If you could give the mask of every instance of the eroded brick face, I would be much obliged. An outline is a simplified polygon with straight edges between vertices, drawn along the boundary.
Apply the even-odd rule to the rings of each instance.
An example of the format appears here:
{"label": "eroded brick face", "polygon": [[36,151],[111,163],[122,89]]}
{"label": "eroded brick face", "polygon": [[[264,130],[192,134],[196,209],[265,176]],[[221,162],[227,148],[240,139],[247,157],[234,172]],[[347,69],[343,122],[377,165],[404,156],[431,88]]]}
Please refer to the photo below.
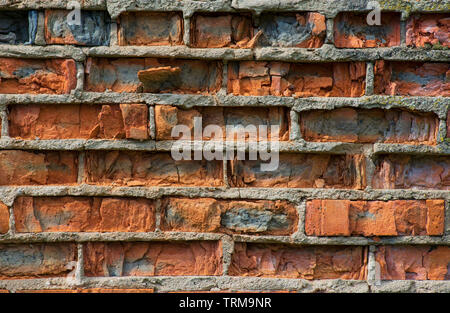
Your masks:
{"label": "eroded brick face", "polygon": [[77,259],[76,245],[71,243],[63,243],[59,244],[51,243],[44,243],[40,244],[2,244],[0,247],[0,279],[23,278],[66,277],[75,267],[75,263]]}
{"label": "eroded brick face", "polygon": [[361,155],[333,155],[311,154],[286,154],[279,155],[279,165],[276,171],[261,171],[261,163],[269,163],[264,161],[238,160],[230,161],[228,175],[230,185],[236,187],[255,187],[278,188],[350,188],[359,189],[364,188],[365,184],[364,161]]}
{"label": "eroded brick face", "polygon": [[7,206],[4,203],[0,202],[0,234],[4,234],[8,232],[9,228],[9,210]]}
{"label": "eroded brick face", "polygon": [[376,162],[376,168],[372,183],[374,188],[385,189],[427,189],[450,190],[450,161],[448,157],[417,156],[405,155],[382,155]]}
{"label": "eroded brick face", "polygon": [[204,186],[217,187],[223,185],[223,169],[222,165],[219,161],[193,160],[186,160],[176,161],[172,158],[170,153],[160,152],[159,153],[118,151],[90,151],[86,153],[86,160],[85,169],[86,183],[95,184],[133,186]]}
{"label": "eroded brick face", "polygon": [[450,247],[446,246],[385,246],[377,248],[376,261],[380,264],[381,272],[381,279],[386,280],[450,280],[450,274],[449,270],[450,260]]}
{"label": "eroded brick face", "polygon": [[190,276],[219,275],[222,273],[222,267],[220,243],[213,241],[193,241],[178,243],[179,242],[147,243],[143,242],[117,243],[88,243],[85,247],[84,252],[85,274],[89,276]]}
{"label": "eroded brick face", "polygon": [[380,25],[368,25],[367,20],[367,13],[358,14],[358,13],[345,12],[339,14],[334,21],[334,34],[335,46],[339,48],[366,48],[383,47],[400,46],[400,13],[395,13],[385,12],[381,13],[381,20]]}
{"label": "eroded brick face", "polygon": [[236,233],[263,235],[267,234],[274,235],[288,235],[292,233],[296,230],[298,218],[294,205],[286,201],[232,201],[218,200],[210,198],[195,199],[177,198],[168,198],[163,201],[162,208],[161,229],[168,231],[211,232],[222,232],[231,234]]}
{"label": "eroded brick face", "polygon": [[0,58],[0,93],[7,94],[66,94],[76,87],[76,65],[74,60],[70,59],[50,59],[46,60],[32,59],[24,59]]}
{"label": "eroded brick face", "polygon": [[15,220],[16,231],[21,233],[34,232],[57,232],[61,231],[72,232],[111,232],[115,231],[124,232],[145,232],[154,231],[155,227],[155,206],[153,201],[144,199],[96,197],[18,197],[15,202],[13,209]]}
{"label": "eroded brick face", "polygon": [[[86,84],[85,88],[87,91],[102,92],[109,90],[117,92],[136,92],[141,91],[155,93],[165,93],[169,92],[180,93],[215,93],[220,89],[222,68],[221,63],[214,61],[186,60],[179,60],[148,58],[92,58],[87,61],[86,70]],[[137,73],[148,69],[154,69],[144,77],[146,84],[140,88],[140,81]]]}
{"label": "eroded brick face", "polygon": [[439,121],[435,114],[429,113],[412,112],[401,110],[386,110],[374,109],[370,110],[364,109],[343,108],[330,111],[320,110],[308,111],[300,113],[301,123],[301,129],[303,138],[308,141],[327,142],[344,142],[367,143],[381,142],[390,143],[429,144],[435,144],[438,131]]}
{"label": "eroded brick face", "polygon": [[230,63],[228,70],[228,92],[237,95],[268,96],[266,95],[283,96],[308,97],[313,96],[336,97],[358,97],[364,95],[365,77],[365,64],[360,62],[348,63],[318,64],[287,63],[283,62],[265,62],[243,61]]}
{"label": "eroded brick face", "polygon": [[366,278],[367,253],[367,249],[363,247],[332,246],[322,247],[315,246],[307,247],[294,247],[285,245],[240,243],[236,243],[232,258],[232,262],[229,271],[232,276],[282,277],[286,278],[317,279],[336,279],[334,278],[359,280]]}
{"label": "eroded brick face", "polygon": [[182,44],[183,38],[183,23],[182,14],[177,12],[124,12],[120,17],[119,31],[118,35],[119,45],[125,46],[128,45],[144,45],[148,46],[167,45],[178,45]]}
{"label": "eroded brick face", "polygon": [[40,151],[2,150],[0,154],[0,185],[37,185],[74,184],[77,182],[78,168],[78,158],[77,153],[70,151]]}
{"label": "eroded brick face", "polygon": [[[240,125],[246,130],[251,131],[256,130],[256,140],[281,140],[285,141],[289,139],[289,119],[287,111],[285,107],[261,108],[230,108],[198,107],[191,109],[181,109],[173,106],[161,105],[155,105],[155,114],[156,139],[163,140],[194,139],[195,133],[194,124],[195,118],[202,118],[202,138],[205,140],[227,140],[227,135],[230,141],[243,139],[239,136],[234,136],[232,131],[226,131],[232,127],[236,127],[237,130]],[[191,132],[184,138],[182,133],[172,136],[173,129],[177,125],[186,125]],[[278,126],[279,132],[272,134],[272,127]],[[211,126],[216,124],[221,130],[216,132]],[[246,133],[244,139],[248,139],[252,136]],[[260,126],[265,126],[267,129],[260,129]]]}
{"label": "eroded brick face", "polygon": [[28,18],[28,11],[0,11],[0,44],[21,44],[26,43],[29,39],[28,27],[29,23]]}
{"label": "eroded brick face", "polygon": [[408,46],[421,47],[430,47],[436,49],[444,47],[450,47],[450,14],[418,14],[411,17],[406,24],[406,43]]}
{"label": "eroded brick face", "polygon": [[450,83],[448,79],[449,75],[450,65],[447,63],[399,62],[395,62],[377,61],[375,64],[375,93],[379,94],[388,95],[417,96],[450,96]]}
{"label": "eroded brick face", "polygon": [[99,105],[75,104],[59,105],[19,104],[11,107],[9,118],[10,119],[9,132],[11,137],[26,139],[128,139],[148,139],[148,107],[144,104]]}
{"label": "eroded brick face", "polygon": [[361,201],[339,200],[313,200],[307,202],[305,229],[307,235],[324,236],[388,236],[411,235],[442,235],[444,230],[444,215],[445,209],[444,200],[405,200],[383,201]]}

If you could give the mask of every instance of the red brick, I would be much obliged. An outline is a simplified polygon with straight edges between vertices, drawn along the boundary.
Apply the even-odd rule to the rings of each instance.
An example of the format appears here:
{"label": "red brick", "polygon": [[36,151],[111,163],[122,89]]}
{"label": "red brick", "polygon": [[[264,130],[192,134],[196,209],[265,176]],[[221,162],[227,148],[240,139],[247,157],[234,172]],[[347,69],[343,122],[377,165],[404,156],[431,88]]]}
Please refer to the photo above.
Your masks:
{"label": "red brick", "polygon": [[[116,92],[134,92],[141,91],[155,93],[215,93],[221,88],[222,72],[221,63],[216,61],[212,61],[169,59],[143,58],[89,58],[86,65],[85,88],[87,91],[102,92],[109,90]],[[143,72],[146,83],[141,85],[138,75],[139,72]],[[148,73],[143,70],[152,69]],[[168,69],[172,69],[172,71],[165,71]]]}
{"label": "red brick", "polygon": [[376,257],[376,261],[380,264],[382,280],[450,280],[450,247],[446,246],[383,246],[377,248]]}
{"label": "red brick", "polygon": [[229,271],[230,276],[250,276],[265,277],[298,278],[311,280],[320,279],[347,279],[364,280],[366,277],[367,251],[365,247],[331,246],[306,246],[300,247],[272,244],[267,244],[235,243],[235,247]]}
{"label": "red brick", "polygon": [[75,263],[77,259],[77,249],[75,244],[69,243],[60,244],[48,243],[42,244],[8,244],[0,245],[0,279],[36,278],[53,277],[66,277],[75,267]]}
{"label": "red brick", "polygon": [[245,95],[264,96],[268,95],[281,96],[309,97],[313,96],[336,97],[358,97],[364,95],[366,66],[364,62],[321,64],[305,63],[266,62],[258,61],[244,61],[240,62],[230,62],[228,69],[228,92],[237,95]]}
{"label": "red brick", "polygon": [[86,276],[177,276],[220,275],[222,272],[222,260],[221,243],[213,241],[195,241],[191,242],[137,242],[115,243],[87,243],[84,248],[84,256],[85,272]]}
{"label": "red brick", "polygon": [[229,172],[228,176],[230,185],[234,187],[263,187],[292,188],[343,188],[362,189],[365,185],[365,181],[364,158],[360,155],[337,155],[315,154],[289,154],[281,153],[279,156],[279,167],[274,171],[260,171],[260,164],[270,162],[266,161],[234,160],[229,163]]}
{"label": "red brick", "polygon": [[143,45],[147,46],[168,45],[181,45],[183,41],[183,23],[182,14],[177,12],[125,12],[120,15],[119,31],[118,34],[119,45],[123,46],[128,45],[135,45],[139,46]]}
{"label": "red brick", "polygon": [[423,47],[431,46],[433,48],[450,47],[450,14],[419,14],[411,17],[409,19],[406,26],[406,43],[408,46]]}
{"label": "red brick", "polygon": [[155,289],[118,289],[96,288],[91,288],[85,289],[79,288],[77,289],[55,289],[33,290],[16,290],[15,293],[31,293],[29,294],[37,293],[41,294],[41,293],[45,294],[64,293],[62,294],[71,293],[105,293],[109,294],[120,293],[153,293]]}
{"label": "red brick", "polygon": [[181,198],[169,198],[162,201],[161,229],[165,231],[208,232],[222,232],[230,234],[238,233],[261,235],[291,235],[297,228],[298,219],[295,206],[285,201],[268,201],[260,200],[254,201],[244,200],[236,201],[218,200],[210,198],[193,199]]}
{"label": "red brick", "polygon": [[221,161],[209,161],[203,160],[199,161],[191,160],[186,160],[176,161],[172,158],[170,153],[163,152],[159,153],[119,151],[90,151],[86,153],[86,161],[85,172],[86,182],[92,184],[107,184],[131,186],[209,186],[214,187],[223,186],[223,167]]}
{"label": "red brick", "polygon": [[381,25],[369,25],[367,22],[367,13],[362,13],[342,12],[335,18],[334,25],[334,34],[335,46],[339,48],[364,48],[383,47],[400,46],[400,13],[392,12],[385,12],[381,13]]}
{"label": "red brick", "polygon": [[404,155],[382,155],[376,162],[376,169],[372,180],[373,188],[382,189],[431,189],[450,190],[450,159],[446,157],[420,156]]}
{"label": "red brick", "polygon": [[13,209],[15,218],[16,231],[21,233],[24,232],[149,232],[155,230],[155,206],[153,201],[144,199],[119,198],[83,197],[19,197],[15,200]]}
{"label": "red brick", "polygon": [[82,10],[80,13],[80,24],[75,26],[71,26],[67,23],[71,10],[53,10],[45,10],[45,19],[44,23],[45,35],[45,40],[47,44],[68,44],[84,46],[97,46],[101,45],[105,46],[109,46],[110,28],[110,18],[107,11]]}
{"label": "red brick", "polygon": [[331,142],[340,142],[373,143],[377,142],[419,144],[436,144],[436,140],[439,124],[439,119],[434,113],[428,113],[412,112],[401,110],[362,109],[344,108],[332,110],[319,110],[300,112],[301,126],[301,130],[303,138],[308,141]]}
{"label": "red brick", "polygon": [[191,38],[192,46],[198,48],[215,48],[228,47],[245,48],[253,36],[253,30],[251,16],[242,14],[209,14],[207,15],[197,14],[192,18],[191,31]]}
{"label": "red brick", "polygon": [[75,61],[71,59],[55,59],[51,60],[0,58],[0,72],[2,73],[0,77],[0,93],[7,94],[66,94],[76,87],[77,82],[76,75],[77,71]]}
{"label": "red brick", "polygon": [[[161,105],[155,105],[156,140],[177,140],[181,137],[171,137],[172,129],[177,125],[185,125],[189,127],[192,135],[190,139],[194,139],[194,117],[202,117],[202,133],[208,125],[219,125],[223,133],[221,139],[226,139],[227,133],[226,126],[235,126],[242,125],[244,128],[250,125],[254,125],[257,129],[260,125],[267,125],[267,135],[263,134],[258,135],[258,140],[266,140],[271,138],[271,126],[279,125],[280,130],[279,139],[284,141],[289,139],[289,117],[288,110],[283,107],[259,108],[235,108],[213,107],[196,107],[192,109],[185,110],[173,106]],[[221,137],[219,134],[214,136],[203,136],[204,140]],[[248,133],[245,138],[249,138]]]}
{"label": "red brick", "polygon": [[0,234],[4,234],[8,232],[9,228],[9,210],[7,206],[1,202],[0,203]]}
{"label": "red brick", "polygon": [[53,152],[32,152],[17,150],[2,150],[0,153],[0,171],[3,175],[0,175],[0,185],[35,185],[58,184],[73,184],[77,183],[78,167],[78,162],[77,153],[69,151]]}
{"label": "red brick", "polygon": [[375,94],[394,95],[417,96],[450,96],[450,82],[448,78],[450,74],[450,64],[446,63],[403,62],[394,62],[376,61],[374,69],[375,74],[374,87]]}
{"label": "red brick", "polygon": [[322,236],[387,236],[410,235],[442,235],[444,230],[444,215],[445,209],[444,200],[405,200],[383,201],[361,201],[339,200],[313,200],[307,202],[305,229],[307,235]]}
{"label": "red brick", "polygon": [[67,104],[63,105],[59,104],[18,104],[11,107],[9,117],[10,123],[9,127],[11,137],[23,139],[89,139],[93,138],[106,139],[148,139],[148,107],[144,104],[133,104],[109,105]]}
{"label": "red brick", "polygon": [[447,132],[446,137],[449,138],[450,138],[450,109],[447,114]]}

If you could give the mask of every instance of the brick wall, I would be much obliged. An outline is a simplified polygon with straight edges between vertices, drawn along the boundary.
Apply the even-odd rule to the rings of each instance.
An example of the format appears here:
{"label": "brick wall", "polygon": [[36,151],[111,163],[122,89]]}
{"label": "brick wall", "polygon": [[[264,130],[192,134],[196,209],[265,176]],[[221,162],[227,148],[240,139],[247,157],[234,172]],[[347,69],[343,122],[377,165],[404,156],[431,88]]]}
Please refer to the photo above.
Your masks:
{"label": "brick wall", "polygon": [[[81,25],[68,26],[65,1],[1,1],[0,13],[0,292],[58,291],[65,292],[272,291],[317,292],[450,292],[450,40],[450,9],[448,1],[381,1],[381,26],[367,25],[367,1],[251,1],[247,0],[191,1],[132,1],[110,0],[82,1]],[[250,160],[174,160],[170,153],[174,140],[170,133],[178,123],[193,128],[193,117],[202,117],[204,130],[208,125],[278,125],[281,130],[279,168],[272,172],[260,172],[261,158]],[[254,140],[275,140],[272,133]]]}

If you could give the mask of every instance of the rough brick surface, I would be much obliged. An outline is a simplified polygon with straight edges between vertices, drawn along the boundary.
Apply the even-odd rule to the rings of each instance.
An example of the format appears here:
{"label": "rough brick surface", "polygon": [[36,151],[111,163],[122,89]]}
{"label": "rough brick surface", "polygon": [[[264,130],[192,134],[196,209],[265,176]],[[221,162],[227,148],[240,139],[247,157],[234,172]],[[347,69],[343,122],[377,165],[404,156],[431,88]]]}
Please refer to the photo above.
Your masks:
{"label": "rough brick surface", "polygon": [[364,161],[360,155],[332,155],[310,154],[280,154],[279,159],[279,166],[277,171],[261,171],[260,164],[269,162],[244,160],[238,160],[230,161],[229,168],[229,178],[231,186],[240,187],[267,187],[290,188],[352,188],[359,189],[365,187],[365,178],[363,166]]}
{"label": "rough brick surface", "polygon": [[0,246],[0,279],[50,277],[66,277],[75,267],[75,263],[77,259],[76,245],[71,243],[57,244],[52,244],[34,244],[22,245],[6,244]]}
{"label": "rough brick surface", "polygon": [[336,200],[312,200],[307,203],[305,226],[306,235],[325,236],[386,236],[409,235],[442,235],[444,230],[444,216],[445,208],[443,200],[426,200],[364,201]]}
{"label": "rough brick surface", "polygon": [[395,95],[420,96],[450,96],[450,83],[448,79],[449,76],[450,64],[446,63],[429,63],[409,62],[405,63],[399,62],[393,62],[377,61],[375,65],[375,90],[376,94]]}
{"label": "rough brick surface", "polygon": [[83,105],[75,104],[59,105],[61,104],[51,105],[26,104],[24,105],[15,105],[11,107],[9,118],[10,119],[9,132],[10,136],[23,139],[91,139],[95,138],[108,139],[148,139],[148,107],[144,104],[99,105]]}
{"label": "rough brick surface", "polygon": [[229,234],[234,233],[282,235],[288,235],[292,233],[296,230],[298,218],[296,213],[295,206],[285,201],[230,201],[211,199],[212,198],[200,199],[171,198],[163,200],[162,209],[161,229],[169,231],[224,232]]}
{"label": "rough brick surface", "polygon": [[110,20],[107,12],[101,11],[87,11],[83,10],[80,15],[81,19],[80,21],[81,25],[72,24],[72,25],[68,24],[68,14],[72,11],[64,10],[45,10],[45,39],[48,44],[69,44],[85,46],[94,46],[109,45],[110,27]]}
{"label": "rough brick surface", "polygon": [[328,64],[327,66],[314,64],[302,64],[279,62],[264,62],[245,61],[237,63],[230,63],[228,70],[228,92],[237,95],[246,95],[263,96],[267,95],[304,97],[313,96],[336,97],[356,97],[364,95],[365,77],[365,64],[360,62],[350,63],[340,63]]}
{"label": "rough brick surface", "polygon": [[120,17],[120,24],[118,36],[119,41],[119,45],[147,45],[151,46],[156,45],[178,45],[182,44],[183,36],[183,20],[181,14],[176,12],[125,12]]}
{"label": "rough brick surface", "polygon": [[220,243],[212,241],[176,243],[141,243],[137,242],[131,243],[88,243],[85,247],[84,254],[85,270],[86,276],[161,276],[220,275],[222,271]]}
{"label": "rough brick surface", "polygon": [[335,46],[339,48],[366,48],[383,47],[400,46],[400,14],[383,12],[381,15],[381,21],[380,25],[368,25],[367,20],[367,13],[358,14],[346,12],[338,15],[334,22],[334,38]]}
{"label": "rough brick surface", "polygon": [[[258,140],[268,140],[274,138],[285,141],[289,139],[289,118],[286,109],[282,107],[264,108],[225,108],[197,107],[193,109],[184,110],[173,106],[157,105],[155,109],[156,140],[194,139],[194,118],[202,118],[202,138],[205,140],[213,139],[222,140],[227,139],[227,134],[230,140],[241,140],[242,138],[227,131],[227,127],[238,127],[242,125],[244,129],[247,127],[255,126]],[[173,128],[177,125],[186,125],[190,130],[191,137],[185,138],[181,138],[181,135],[172,137]],[[211,130],[210,134],[208,130],[208,125],[216,125],[220,127],[221,133],[217,134]],[[271,131],[272,126],[279,126],[279,133],[272,136]],[[258,131],[261,125],[267,126],[267,131]],[[247,140],[250,136],[247,132],[243,137]]]}
{"label": "rough brick surface", "polygon": [[0,234],[3,234],[8,232],[9,228],[9,210],[7,206],[1,202],[0,203]]}
{"label": "rough brick surface", "polygon": [[449,269],[450,267],[450,247],[446,246],[430,247],[432,246],[384,246],[378,248],[376,255],[376,261],[380,264],[381,272],[381,279],[386,280],[450,280],[450,275]]}
{"label": "rough brick surface", "polygon": [[22,94],[26,93],[33,94],[66,94],[76,87],[76,65],[74,60],[70,59],[36,60],[30,59],[0,58],[0,93],[13,94]]}
{"label": "rough brick surface", "polygon": [[73,184],[77,182],[78,166],[78,161],[77,154],[73,152],[39,152],[15,150],[2,150],[0,153],[0,168],[2,172],[0,176],[0,185],[40,185],[63,184]]}
{"label": "rough brick surface", "polygon": [[171,157],[170,153],[158,153],[115,151],[92,151],[86,153],[86,161],[85,174],[87,183],[100,184],[132,186],[222,186],[223,182],[222,174],[223,170],[221,162],[216,161],[209,161],[203,160],[199,161],[191,160],[186,160],[176,161]]}
{"label": "rough brick surface", "polygon": [[272,245],[236,243],[232,258],[232,262],[230,268],[230,275],[241,276],[276,277],[311,279],[331,279],[335,278],[346,279],[366,279],[367,250],[362,247],[335,247],[331,246],[325,247],[293,247],[281,245]]}
{"label": "rough brick surface", "polygon": [[450,14],[419,14],[411,17],[408,21],[406,27],[406,43],[408,46],[421,47],[430,47],[436,49],[444,47],[450,47]]}
{"label": "rough brick surface", "polygon": [[[152,58],[121,58],[117,59],[113,58],[96,58],[87,60],[86,71],[86,91],[102,92],[109,90],[117,92],[135,92],[140,91],[156,93],[164,93],[168,92],[183,93],[213,93],[219,90],[221,83],[221,75],[222,69],[220,63],[212,61],[156,59]],[[143,72],[138,76],[146,83],[140,86],[140,81],[137,74],[141,71]],[[167,72],[168,69],[173,71]],[[151,69],[151,71],[143,71]]]}
{"label": "rough brick surface", "polygon": [[368,110],[361,110],[350,108],[343,108],[330,111],[317,110],[300,113],[302,135],[304,139],[310,141],[333,142],[346,142],[369,143],[377,142],[396,143],[423,144],[435,144],[438,130],[439,122],[438,118],[433,114],[395,110],[382,110],[378,109]]}
{"label": "rough brick surface", "polygon": [[411,188],[420,189],[433,189],[450,190],[450,159],[447,157],[429,157],[397,155],[384,155],[379,158],[376,163],[376,168],[372,183],[374,188],[387,189],[407,189]]}
{"label": "rough brick surface", "polygon": [[28,11],[0,11],[0,44],[21,44],[25,43],[29,41],[28,22]]}
{"label": "rough brick surface", "polygon": [[110,232],[114,231],[125,232],[141,232],[154,231],[155,227],[155,206],[152,201],[143,199],[74,197],[18,197],[15,202],[13,209],[15,220],[16,232],[56,232],[60,231],[75,232]]}

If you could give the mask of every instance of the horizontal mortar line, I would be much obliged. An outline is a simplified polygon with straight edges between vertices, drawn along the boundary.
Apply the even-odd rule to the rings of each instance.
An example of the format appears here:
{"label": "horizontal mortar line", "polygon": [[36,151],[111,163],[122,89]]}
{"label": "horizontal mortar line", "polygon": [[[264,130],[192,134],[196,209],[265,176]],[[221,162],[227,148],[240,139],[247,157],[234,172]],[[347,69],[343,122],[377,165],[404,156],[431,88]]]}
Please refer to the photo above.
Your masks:
{"label": "horizontal mortar line", "polygon": [[408,280],[382,281],[377,285],[370,286],[366,280],[348,280],[338,279],[308,280],[296,278],[245,277],[241,276],[129,276],[125,277],[84,277],[81,283],[65,278],[9,279],[0,280],[0,288],[14,291],[25,290],[47,290],[83,288],[122,289],[128,288],[153,289],[157,292],[185,291],[243,290],[254,291],[289,290],[303,292],[321,291],[326,290],[336,292],[349,292],[353,293],[390,291],[393,289],[414,292],[450,292],[450,281],[422,281]]}
{"label": "horizontal mortar line", "polygon": [[193,48],[185,46],[101,46],[89,48],[80,48],[75,46],[67,45],[30,46],[22,45],[0,45],[0,57],[25,58],[40,58],[44,59],[59,58],[72,58],[77,61],[83,61],[88,57],[127,58],[151,57],[164,58],[176,58],[193,59],[239,61],[246,60],[269,61],[302,62],[340,62],[386,60],[393,61],[416,61],[449,62],[450,52],[446,50],[433,50],[421,48],[396,47],[376,48],[348,49],[337,48],[329,44],[325,44],[320,48],[292,48],[266,47],[250,49],[218,48]]}
{"label": "horizontal mortar line", "polygon": [[270,96],[243,96],[215,94],[211,95],[177,94],[126,93],[108,92],[101,93],[97,92],[76,92],[68,95],[30,94],[0,94],[0,105],[35,104],[63,104],[67,103],[80,104],[105,104],[138,103],[169,105],[185,108],[190,108],[198,106],[239,107],[291,107],[298,112],[316,109],[331,110],[336,108],[349,107],[373,109],[375,108],[386,109],[401,108],[415,111],[434,112],[441,118],[447,118],[447,108],[450,104],[450,97],[400,96],[386,96],[380,95],[357,97],[309,97],[305,98]]}
{"label": "horizontal mortar line", "polygon": [[206,197],[210,198],[223,199],[274,200],[288,200],[295,203],[299,203],[304,200],[323,199],[364,200],[377,200],[381,201],[398,200],[407,200],[450,199],[450,190],[446,190],[386,189],[355,190],[351,189],[297,188],[247,188],[205,187],[127,187],[81,184],[73,186],[0,186],[0,200],[8,205],[12,205],[16,197],[21,196],[32,196],[36,197],[43,196],[87,196],[110,197],[125,197],[155,199],[159,199],[163,197],[176,197],[199,198]]}
{"label": "horizontal mortar line", "polygon": [[261,149],[267,152],[267,148],[276,149],[281,153],[309,153],[352,154],[364,154],[364,147],[374,147],[373,154],[383,154],[387,153],[394,154],[437,155],[450,155],[450,145],[446,142],[435,146],[427,145],[408,144],[378,143],[369,144],[337,142],[309,142],[302,140],[278,142],[277,147],[273,141],[245,142],[221,141],[194,141],[188,140],[184,141],[168,140],[157,141],[153,140],[138,141],[134,140],[80,139],[61,139],[27,140],[8,138],[2,138],[0,141],[0,151],[9,149],[16,150],[67,151],[107,151],[112,150],[135,151],[160,152],[170,152],[175,147],[180,147],[186,150],[196,151],[200,150],[207,151],[244,151],[248,152],[252,149]]}
{"label": "horizontal mortar line", "polygon": [[[158,231],[156,232],[39,232],[21,233],[0,235],[0,244],[21,243],[38,243],[75,242],[79,243],[88,242],[149,242],[172,241],[217,241],[228,235],[224,233],[179,232],[166,232]],[[380,237],[376,240],[366,237],[359,236],[335,237],[298,236],[294,235],[290,236],[257,235],[237,235],[231,235],[235,242],[274,244],[285,244],[299,246],[333,245],[346,246],[387,245],[450,245],[450,236],[431,237],[429,236],[393,236],[388,238]]]}

